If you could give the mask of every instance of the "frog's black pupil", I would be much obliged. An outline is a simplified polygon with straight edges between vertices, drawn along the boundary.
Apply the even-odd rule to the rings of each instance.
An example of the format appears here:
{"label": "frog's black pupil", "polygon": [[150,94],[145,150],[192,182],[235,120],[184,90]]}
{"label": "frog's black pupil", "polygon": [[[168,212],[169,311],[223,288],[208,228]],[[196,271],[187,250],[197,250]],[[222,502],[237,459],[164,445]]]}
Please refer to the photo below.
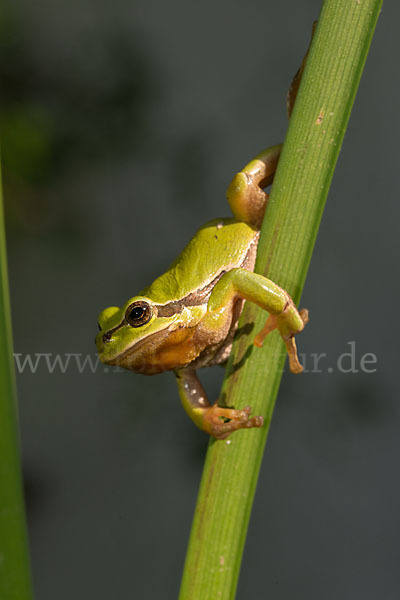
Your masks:
{"label": "frog's black pupil", "polygon": [[133,308],[131,312],[130,313],[130,317],[132,320],[136,320],[141,318],[143,316],[144,310],[142,307],[138,306],[138,307]]}
{"label": "frog's black pupil", "polygon": [[142,301],[137,301],[139,302],[134,303],[127,309],[126,314],[126,319],[127,323],[134,327],[139,327],[146,324],[151,319],[152,313],[150,306],[146,303]]}

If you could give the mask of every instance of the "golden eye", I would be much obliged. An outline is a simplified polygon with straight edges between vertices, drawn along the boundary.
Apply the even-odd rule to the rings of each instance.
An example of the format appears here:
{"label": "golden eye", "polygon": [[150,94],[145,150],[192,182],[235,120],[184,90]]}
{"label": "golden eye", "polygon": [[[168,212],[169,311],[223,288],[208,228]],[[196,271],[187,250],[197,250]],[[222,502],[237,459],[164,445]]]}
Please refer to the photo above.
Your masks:
{"label": "golden eye", "polygon": [[125,314],[125,318],[128,323],[133,327],[139,327],[149,322],[152,316],[152,311],[151,307],[147,302],[143,301],[138,301],[131,304],[127,309]]}

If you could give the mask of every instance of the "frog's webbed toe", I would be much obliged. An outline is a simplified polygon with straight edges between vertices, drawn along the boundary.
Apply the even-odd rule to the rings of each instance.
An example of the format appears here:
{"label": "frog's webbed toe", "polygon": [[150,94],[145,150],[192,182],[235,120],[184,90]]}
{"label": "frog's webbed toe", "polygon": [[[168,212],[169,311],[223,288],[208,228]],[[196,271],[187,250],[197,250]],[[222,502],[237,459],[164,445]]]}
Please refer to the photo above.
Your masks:
{"label": "frog's webbed toe", "polygon": [[240,429],[255,428],[263,427],[264,420],[262,416],[249,417],[252,410],[250,406],[240,409],[223,408],[216,404],[204,410],[203,420],[204,424],[204,429],[217,439],[225,439],[231,433]]}

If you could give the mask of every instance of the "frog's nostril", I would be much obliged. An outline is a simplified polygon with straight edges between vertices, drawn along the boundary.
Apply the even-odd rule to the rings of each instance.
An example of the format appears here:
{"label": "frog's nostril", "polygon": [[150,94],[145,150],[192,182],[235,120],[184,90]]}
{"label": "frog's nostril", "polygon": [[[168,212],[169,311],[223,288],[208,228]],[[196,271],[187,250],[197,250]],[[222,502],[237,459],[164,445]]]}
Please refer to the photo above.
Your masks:
{"label": "frog's nostril", "polygon": [[105,342],[105,343],[109,341],[110,341],[111,337],[112,337],[112,333],[110,331],[106,333],[103,336],[103,342]]}

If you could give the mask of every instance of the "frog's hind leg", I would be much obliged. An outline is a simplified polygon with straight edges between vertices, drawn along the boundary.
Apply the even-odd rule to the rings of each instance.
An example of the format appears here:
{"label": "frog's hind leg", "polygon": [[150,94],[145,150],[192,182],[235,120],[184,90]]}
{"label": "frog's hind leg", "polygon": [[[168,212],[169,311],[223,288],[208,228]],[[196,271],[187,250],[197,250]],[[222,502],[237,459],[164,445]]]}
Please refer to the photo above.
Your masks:
{"label": "frog's hind leg", "polygon": [[268,195],[263,189],[271,184],[277,167],[282,145],[277,145],[268,148],[259,154],[238,173],[234,177],[227,190],[227,198],[233,214],[235,218],[251,225],[257,228],[260,228],[268,200]]}
{"label": "frog's hind leg", "polygon": [[314,21],[312,27],[311,37],[308,48],[305,55],[303,59],[300,67],[293,78],[292,82],[287,94],[286,104],[288,117],[290,117],[292,113],[295,101],[303,74],[307,60],[312,41],[317,25],[317,21]]}
{"label": "frog's hind leg", "polygon": [[[268,148],[257,156],[238,173],[234,177],[227,190],[227,198],[234,217],[259,229],[261,226],[269,196],[263,189],[271,184],[276,170],[282,146],[277,145]],[[309,46],[299,69],[293,79],[287,95],[287,110],[289,119],[292,112],[306,63],[313,36],[318,22],[314,22]]]}
{"label": "frog's hind leg", "polygon": [[183,406],[188,415],[199,428],[218,439],[224,439],[231,433],[239,429],[245,428],[262,427],[264,418],[260,416],[250,417],[251,408],[247,406],[243,409],[237,410],[230,408],[219,407],[217,403],[210,405],[206,396],[204,389],[199,380],[194,369],[188,367],[183,369],[177,370],[175,372],[179,392]]}

